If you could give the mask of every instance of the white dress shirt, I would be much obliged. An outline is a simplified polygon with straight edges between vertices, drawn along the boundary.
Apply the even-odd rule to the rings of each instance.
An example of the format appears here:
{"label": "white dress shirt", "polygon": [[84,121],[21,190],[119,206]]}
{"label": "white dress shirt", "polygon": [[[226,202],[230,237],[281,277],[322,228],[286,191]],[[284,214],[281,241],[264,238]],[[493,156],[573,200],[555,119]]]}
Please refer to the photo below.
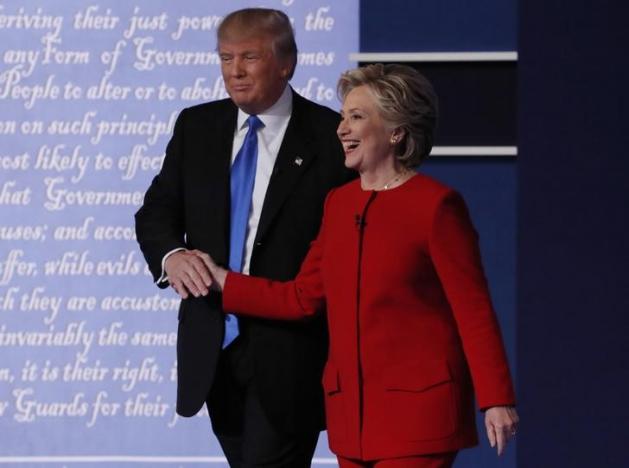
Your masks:
{"label": "white dress shirt", "polygon": [[[258,144],[258,151],[257,162],[251,209],[249,215],[247,233],[243,255],[244,263],[242,270],[245,275],[249,273],[251,256],[262,210],[264,200],[277,156],[289,122],[292,110],[292,89],[287,85],[279,99],[268,109],[257,116],[264,125],[257,130]],[[248,128],[247,120],[250,115],[238,108],[237,122],[233,139],[231,159],[232,164],[244,141]],[[162,260],[162,274],[156,283],[167,281],[167,276],[164,267],[166,259],[175,252],[186,249],[178,248],[167,253]]]}

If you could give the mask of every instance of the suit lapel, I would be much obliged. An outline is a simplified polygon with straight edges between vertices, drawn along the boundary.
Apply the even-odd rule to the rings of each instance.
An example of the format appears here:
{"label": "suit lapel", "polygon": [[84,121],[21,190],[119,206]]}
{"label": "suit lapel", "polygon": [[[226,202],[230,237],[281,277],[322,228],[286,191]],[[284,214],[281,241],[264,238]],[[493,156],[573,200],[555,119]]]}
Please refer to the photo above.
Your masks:
{"label": "suit lapel", "polygon": [[302,175],[317,155],[311,150],[316,146],[312,144],[312,135],[309,128],[310,122],[308,122],[303,108],[302,98],[293,91],[293,108],[291,117],[275,163],[273,171],[266,194],[256,235],[256,240],[263,238],[283,204]]}
{"label": "suit lapel", "polygon": [[203,127],[196,129],[200,137],[200,141],[198,157],[201,162],[198,166],[199,172],[194,177],[197,182],[201,200],[202,212],[206,213],[207,222],[203,223],[206,235],[202,236],[209,241],[208,249],[215,257],[216,262],[226,263],[228,254],[230,195],[229,181],[233,138],[237,117],[237,108],[231,101],[225,100],[225,107],[211,113],[199,123]]}

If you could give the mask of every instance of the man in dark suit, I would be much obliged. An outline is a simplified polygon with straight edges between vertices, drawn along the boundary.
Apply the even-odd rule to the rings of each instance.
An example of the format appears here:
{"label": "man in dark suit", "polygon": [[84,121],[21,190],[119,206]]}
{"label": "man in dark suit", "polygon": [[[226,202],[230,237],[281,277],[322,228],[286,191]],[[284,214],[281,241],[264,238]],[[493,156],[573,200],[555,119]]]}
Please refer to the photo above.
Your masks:
{"label": "man in dark suit", "polygon": [[[257,8],[237,11],[225,17],[218,31],[218,47],[225,86],[231,98],[185,109],[178,118],[160,173],[155,177],[136,216],[137,239],[159,287],[172,286],[182,298],[179,314],[177,413],[191,417],[207,402],[215,433],[231,466],[309,467],[323,419],[320,378],[327,351],[327,340],[323,319],[303,323],[227,318],[221,309],[221,297],[209,291],[210,277],[205,260],[206,254],[233,269],[278,280],[293,279],[319,227],[325,196],[329,189],[350,179],[343,165],[343,152],[335,133],[339,118],[335,112],[298,96],[288,85],[296,64],[297,54],[292,27],[284,12]],[[233,192],[243,186],[237,161],[254,157],[251,191],[244,197]],[[245,217],[239,226],[234,211],[244,208]],[[234,232],[242,232],[242,241],[235,241]]]}

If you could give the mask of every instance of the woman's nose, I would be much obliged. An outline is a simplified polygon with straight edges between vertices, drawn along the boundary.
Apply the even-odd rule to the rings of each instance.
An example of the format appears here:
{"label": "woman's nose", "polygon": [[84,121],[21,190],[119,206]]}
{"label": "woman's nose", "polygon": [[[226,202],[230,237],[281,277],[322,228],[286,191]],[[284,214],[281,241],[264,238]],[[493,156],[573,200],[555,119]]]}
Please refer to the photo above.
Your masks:
{"label": "woman's nose", "polygon": [[348,130],[344,120],[343,121],[342,119],[337,128],[337,135],[340,137],[348,133]]}

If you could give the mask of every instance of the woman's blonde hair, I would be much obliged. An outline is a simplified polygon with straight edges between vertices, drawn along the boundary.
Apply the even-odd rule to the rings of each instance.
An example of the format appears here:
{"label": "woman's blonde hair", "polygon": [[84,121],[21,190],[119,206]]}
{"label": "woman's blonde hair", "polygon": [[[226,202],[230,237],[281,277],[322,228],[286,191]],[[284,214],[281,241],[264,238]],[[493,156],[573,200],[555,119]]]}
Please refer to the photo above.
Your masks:
{"label": "woman's blonde hair", "polygon": [[408,168],[417,166],[427,158],[432,148],[434,131],[436,126],[438,109],[437,97],[430,82],[416,70],[408,66],[393,64],[374,64],[346,71],[342,74],[337,85],[338,96],[342,101],[353,88],[366,85],[374,97],[381,117],[391,129],[399,129],[403,135],[395,148],[395,154],[400,164]]}

